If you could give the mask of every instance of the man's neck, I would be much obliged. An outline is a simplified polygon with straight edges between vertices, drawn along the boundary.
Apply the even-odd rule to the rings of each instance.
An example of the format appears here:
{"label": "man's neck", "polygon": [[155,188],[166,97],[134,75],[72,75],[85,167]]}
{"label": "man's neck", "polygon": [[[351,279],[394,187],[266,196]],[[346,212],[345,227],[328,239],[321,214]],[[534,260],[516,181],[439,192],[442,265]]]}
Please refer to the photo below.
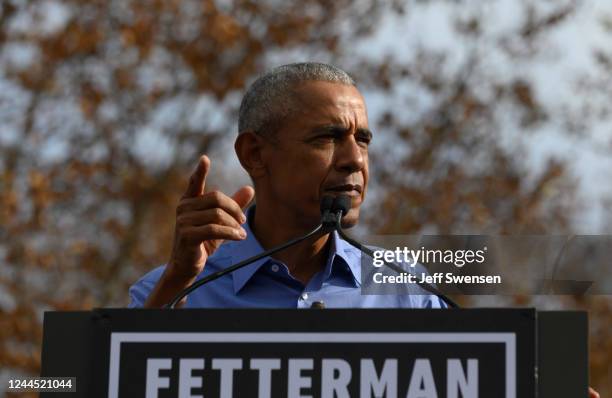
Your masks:
{"label": "man's neck", "polygon": [[[324,268],[328,257],[329,249],[331,242],[329,233],[324,235],[317,235],[290,247],[272,256],[275,259],[284,263],[288,268],[292,276],[301,282],[306,285],[315,274]],[[259,242],[265,250],[272,248],[309,232],[290,223],[279,222],[277,217],[273,214],[269,215],[265,214],[265,210],[257,207],[254,217],[250,222],[250,226],[252,231]]]}

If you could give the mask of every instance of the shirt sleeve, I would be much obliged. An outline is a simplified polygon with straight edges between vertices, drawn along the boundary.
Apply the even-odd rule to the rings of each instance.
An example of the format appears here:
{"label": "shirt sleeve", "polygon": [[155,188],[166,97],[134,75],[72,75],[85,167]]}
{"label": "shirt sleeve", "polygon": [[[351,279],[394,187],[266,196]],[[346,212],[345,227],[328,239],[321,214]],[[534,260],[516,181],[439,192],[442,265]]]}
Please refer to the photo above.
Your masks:
{"label": "shirt sleeve", "polygon": [[146,274],[142,277],[129,288],[129,293],[130,301],[127,308],[142,308],[146,300],[161,276],[165,268],[165,265],[158,267]]}

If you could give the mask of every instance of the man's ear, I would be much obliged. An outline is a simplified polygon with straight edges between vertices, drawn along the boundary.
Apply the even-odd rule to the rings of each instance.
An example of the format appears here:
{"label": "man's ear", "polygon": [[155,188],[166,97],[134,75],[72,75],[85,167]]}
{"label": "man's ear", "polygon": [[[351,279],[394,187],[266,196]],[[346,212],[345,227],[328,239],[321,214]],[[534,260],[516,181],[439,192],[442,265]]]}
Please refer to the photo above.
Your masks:
{"label": "man's ear", "polygon": [[251,131],[240,132],[236,139],[234,147],[239,160],[242,166],[254,180],[266,174],[266,169],[262,151],[264,146],[263,137]]}

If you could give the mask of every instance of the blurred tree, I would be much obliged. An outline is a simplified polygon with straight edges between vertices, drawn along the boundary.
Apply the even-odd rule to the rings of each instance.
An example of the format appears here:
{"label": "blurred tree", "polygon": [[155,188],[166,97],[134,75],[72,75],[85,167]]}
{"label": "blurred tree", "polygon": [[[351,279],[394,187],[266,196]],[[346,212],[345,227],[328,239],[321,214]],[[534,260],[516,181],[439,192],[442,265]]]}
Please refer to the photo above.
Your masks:
{"label": "blurred tree", "polygon": [[[574,16],[581,2],[520,2],[520,24],[501,33],[490,34],[487,17],[476,3],[453,5],[448,2],[361,1],[197,0],[117,0],[105,1],[48,0],[0,2],[0,361],[6,369],[36,374],[40,366],[41,312],[127,304],[127,287],[149,268],[166,261],[172,240],[174,208],[197,155],[208,152],[234,132],[237,109],[244,87],[258,74],[272,65],[308,59],[337,63],[354,74],[368,98],[373,98],[384,111],[369,111],[376,134],[371,161],[375,191],[367,206],[384,216],[366,221],[375,231],[389,233],[560,233],[571,230],[570,216],[576,211],[575,184],[561,159],[550,159],[534,172],[524,155],[530,134],[548,120],[553,110],[539,99],[529,75],[494,73],[496,54],[509,64],[536,59],[542,51],[541,38]],[[458,58],[446,50],[408,45],[408,37],[398,36],[392,54],[380,55],[364,44],[393,20],[420,13],[432,4],[455,7],[449,29],[463,56]],[[612,354],[610,348],[593,358],[595,385],[602,386]],[[611,306],[599,303],[592,316],[609,323]],[[599,325],[593,335],[596,344],[609,336]]]}
{"label": "blurred tree", "polygon": [[[553,110],[538,99],[529,75],[501,70],[492,74],[492,59],[503,56],[508,64],[529,62],[539,54],[534,50],[541,47],[540,36],[564,22],[575,13],[578,2],[569,1],[544,9],[535,8],[535,2],[523,2],[522,19],[506,31],[494,31],[481,6],[464,7],[463,14],[455,11],[448,24],[454,27],[454,41],[462,53],[459,59],[446,49],[440,50],[415,46],[413,55],[406,60],[397,61],[390,57],[382,63],[363,65],[362,80],[370,81],[371,85],[388,93],[387,111],[381,113],[376,124],[388,141],[385,150],[373,156],[375,181],[385,188],[380,200],[383,211],[369,221],[379,232],[388,233],[544,233],[549,232],[562,233],[571,229],[570,216],[575,210],[575,182],[565,171],[566,166],[561,159],[550,158],[541,169],[535,169],[528,161],[531,134],[541,128]],[[424,102],[416,96],[430,100],[416,116],[408,118],[404,114]],[[398,94],[396,87],[408,87],[414,90],[402,89]],[[389,150],[394,156],[390,161]]]}

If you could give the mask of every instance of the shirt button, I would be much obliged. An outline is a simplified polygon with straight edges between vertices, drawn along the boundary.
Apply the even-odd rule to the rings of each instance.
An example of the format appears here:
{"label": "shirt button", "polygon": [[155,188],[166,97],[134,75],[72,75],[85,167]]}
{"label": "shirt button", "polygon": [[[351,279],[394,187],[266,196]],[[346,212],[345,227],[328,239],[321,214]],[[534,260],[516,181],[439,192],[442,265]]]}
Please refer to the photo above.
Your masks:
{"label": "shirt button", "polygon": [[300,295],[301,300],[305,300],[304,301],[308,299],[308,293],[302,293],[301,297]]}
{"label": "shirt button", "polygon": [[271,270],[274,272],[278,272],[279,270],[279,266],[277,264],[273,264],[271,267]]}

